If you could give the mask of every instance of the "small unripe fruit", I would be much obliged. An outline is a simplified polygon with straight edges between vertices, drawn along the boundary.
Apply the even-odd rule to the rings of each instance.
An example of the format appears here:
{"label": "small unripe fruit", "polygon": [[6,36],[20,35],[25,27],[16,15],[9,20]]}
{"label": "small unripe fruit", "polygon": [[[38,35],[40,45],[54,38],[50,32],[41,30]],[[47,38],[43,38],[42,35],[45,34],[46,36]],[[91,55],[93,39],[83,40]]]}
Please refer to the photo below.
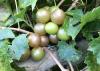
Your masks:
{"label": "small unripe fruit", "polygon": [[49,35],[49,39],[51,43],[56,44],[58,43],[58,39],[56,35]]}
{"label": "small unripe fruit", "polygon": [[40,46],[40,41],[41,43],[40,36],[38,34],[34,33],[30,35],[29,36],[28,38],[29,42],[29,46],[34,47],[32,48]]}
{"label": "small unripe fruit", "polygon": [[56,34],[58,30],[58,25],[52,22],[50,22],[46,24],[45,27],[45,31],[49,34]]}
{"label": "small unripe fruit", "polygon": [[69,40],[70,37],[67,35],[66,31],[62,28],[60,28],[57,34],[57,37],[61,40],[65,40],[63,41]]}
{"label": "small unripe fruit", "polygon": [[52,12],[51,17],[51,21],[59,25],[62,25],[64,23],[65,15],[64,11],[60,9],[56,9],[56,10]]}
{"label": "small unripe fruit", "polygon": [[41,36],[41,46],[45,46],[43,47],[48,46],[49,42],[49,40],[47,36]]}
{"label": "small unripe fruit", "polygon": [[43,9],[39,9],[36,14],[36,18],[39,23],[45,23],[49,21],[50,19],[50,12],[48,10],[41,8]]}
{"label": "small unripe fruit", "polygon": [[36,23],[38,24],[34,25],[34,32],[40,35],[45,35],[46,31],[45,30],[45,24],[40,23]]}
{"label": "small unripe fruit", "polygon": [[45,50],[44,52],[43,48],[39,47],[37,48],[33,48],[31,52],[32,59],[35,61],[40,61],[42,58],[43,60],[43,58],[45,55]]}

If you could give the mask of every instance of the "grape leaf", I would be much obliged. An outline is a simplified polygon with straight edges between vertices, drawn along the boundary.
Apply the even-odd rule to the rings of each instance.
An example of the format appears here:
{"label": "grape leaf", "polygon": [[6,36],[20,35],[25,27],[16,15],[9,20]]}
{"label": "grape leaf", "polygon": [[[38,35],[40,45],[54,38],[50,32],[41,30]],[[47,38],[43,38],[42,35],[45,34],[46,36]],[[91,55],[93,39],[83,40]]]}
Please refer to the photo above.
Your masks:
{"label": "grape leaf", "polygon": [[77,62],[80,58],[81,57],[81,53],[74,48],[74,44],[67,44],[66,42],[62,41],[61,40],[58,44],[59,49],[58,49],[57,53],[58,51],[58,55],[60,58],[61,59],[65,61]]}
{"label": "grape leaf", "polygon": [[85,58],[85,62],[87,65],[88,71],[100,71],[100,65],[97,64],[97,62],[96,57],[92,54],[94,53],[90,52],[86,55],[88,56]]}
{"label": "grape leaf", "polygon": [[[70,18],[68,23],[65,24],[68,25],[70,26],[67,28],[66,27],[67,33],[67,34],[71,36],[73,40],[74,38],[75,40],[75,38],[82,28],[89,22],[96,21],[94,20],[99,19],[100,13],[100,6],[93,9],[94,10],[87,12],[84,16],[81,10],[77,11],[79,10],[76,10],[73,12],[70,11],[70,12],[73,17]],[[81,22],[80,23],[80,24],[77,23]]]}
{"label": "grape leaf", "polygon": [[15,21],[15,23],[16,23],[26,20],[24,19],[25,15],[26,9],[22,9],[24,10],[20,10],[17,14],[16,12],[13,17]]}
{"label": "grape leaf", "polygon": [[13,17],[11,15],[6,21],[2,22],[0,22],[0,26],[11,26],[15,24],[15,21]]}
{"label": "grape leaf", "polygon": [[6,0],[0,0],[0,4],[4,2]]}
{"label": "grape leaf", "polygon": [[0,48],[0,71],[16,71],[10,66],[12,65],[10,65],[13,60],[11,59],[13,58],[10,58],[8,51],[9,46],[8,45],[5,41],[0,41],[0,45],[1,43]]}
{"label": "grape leaf", "polygon": [[[84,26],[83,30],[82,31],[84,38],[85,36],[87,40],[92,40],[93,38],[93,34],[91,33],[96,32],[98,32],[100,29],[100,20],[96,20],[92,22],[90,22]],[[90,26],[90,24],[91,24],[91,25]]]}
{"label": "grape leaf", "polygon": [[[75,39],[77,35],[80,31],[82,29],[83,25],[79,24],[75,26],[72,24],[77,24],[79,22],[75,23],[73,19],[74,18],[70,18],[69,21],[68,25],[69,25],[67,30],[67,34],[71,36],[73,40]],[[72,23],[73,21],[74,23]]]}
{"label": "grape leaf", "polygon": [[[1,4],[0,7],[0,22],[2,22],[6,21],[11,14],[11,11],[8,5],[5,5]],[[1,23],[0,25],[2,25]]]}
{"label": "grape leaf", "polygon": [[11,26],[15,24],[15,21],[13,17],[12,16],[8,18],[9,19],[4,22],[5,23],[4,26]]}
{"label": "grape leaf", "polygon": [[99,37],[97,38],[96,38],[89,43],[89,47],[88,50],[94,53],[92,54],[95,55],[97,60],[97,63],[100,64],[100,37]]}
{"label": "grape leaf", "polygon": [[33,10],[36,4],[37,0],[19,0],[19,4],[20,8],[24,8],[24,9],[29,6],[31,5],[32,6],[32,10]]}
{"label": "grape leaf", "polygon": [[34,0],[34,2],[32,4],[32,11],[33,11],[38,0]]}
{"label": "grape leaf", "polygon": [[[80,20],[83,15],[83,13],[81,9],[76,9],[68,12],[71,13],[72,17],[69,18],[69,21],[65,22],[67,21],[65,21],[64,25],[67,25],[69,27],[66,28],[67,32],[67,34],[71,36],[73,40],[74,38],[75,40],[75,38],[81,29],[82,29],[83,25],[77,24],[77,22],[78,24]],[[65,23],[66,23],[67,24],[65,24]]]}
{"label": "grape leaf", "polygon": [[9,38],[15,38],[15,36],[12,31],[13,30],[7,29],[4,29],[0,30],[0,40],[6,39]]}
{"label": "grape leaf", "polygon": [[28,35],[24,34],[22,34],[20,35],[13,40],[12,43],[12,44],[9,50],[10,53],[13,58],[13,59],[20,60],[20,58],[22,55],[23,53],[24,55],[24,51],[25,52],[28,47],[29,49],[28,43],[28,39],[25,37]]}
{"label": "grape leaf", "polygon": [[95,8],[91,11],[89,12],[87,12],[83,17],[82,15],[81,22],[81,23],[85,24],[84,25],[89,22],[93,21],[97,19],[100,19],[100,6]]}

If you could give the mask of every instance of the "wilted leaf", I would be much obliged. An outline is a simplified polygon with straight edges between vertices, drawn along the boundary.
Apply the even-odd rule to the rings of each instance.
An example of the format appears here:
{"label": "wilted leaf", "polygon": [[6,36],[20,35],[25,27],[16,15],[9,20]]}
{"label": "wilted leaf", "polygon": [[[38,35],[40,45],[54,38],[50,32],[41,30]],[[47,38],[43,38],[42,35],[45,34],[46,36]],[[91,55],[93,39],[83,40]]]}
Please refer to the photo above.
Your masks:
{"label": "wilted leaf", "polygon": [[23,35],[20,35],[17,37],[12,41],[12,44],[9,50],[11,55],[13,58],[14,59],[19,60],[22,55],[23,53],[24,55],[24,53],[27,49],[28,47],[29,49],[28,43],[28,39],[25,37],[28,35],[25,34],[21,34]]}
{"label": "wilted leaf", "polygon": [[9,38],[15,38],[15,36],[12,31],[13,30],[7,29],[4,29],[0,30],[0,40],[6,39]]}

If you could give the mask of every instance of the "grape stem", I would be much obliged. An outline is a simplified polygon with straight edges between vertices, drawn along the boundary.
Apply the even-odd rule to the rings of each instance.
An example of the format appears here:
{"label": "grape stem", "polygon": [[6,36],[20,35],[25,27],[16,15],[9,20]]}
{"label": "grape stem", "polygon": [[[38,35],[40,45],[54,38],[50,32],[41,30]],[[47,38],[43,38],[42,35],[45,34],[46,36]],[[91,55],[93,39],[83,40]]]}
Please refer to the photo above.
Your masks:
{"label": "grape stem", "polygon": [[[47,49],[49,48],[44,48],[49,54],[59,67],[61,70],[62,71],[69,71],[69,69],[65,69],[55,56],[54,56],[50,50]],[[33,33],[19,28],[6,27],[4,27],[0,26],[0,29],[8,29],[12,30],[23,33],[30,35],[28,34],[32,34]],[[73,67],[70,61],[68,61],[68,63],[70,67],[71,71],[74,71]]]}
{"label": "grape stem", "polygon": [[61,0],[58,4],[57,6],[60,7],[64,1],[65,0]]}
{"label": "grape stem", "polygon": [[28,31],[18,28],[17,28],[5,27],[0,26],[0,29],[8,29],[20,32],[23,33],[30,34],[33,33]]}
{"label": "grape stem", "polygon": [[52,53],[52,52],[45,47],[44,49],[49,53],[49,54],[59,67],[61,70],[62,71],[69,71],[69,70],[64,68],[58,60]]}
{"label": "grape stem", "polygon": [[69,7],[67,11],[69,11],[73,9],[75,6],[76,8],[76,4],[77,4],[79,0],[74,0],[70,7]]}
{"label": "grape stem", "polygon": [[[15,0],[16,11],[17,15],[19,11],[18,12],[17,0]],[[18,20],[18,28],[20,28],[20,25]]]}

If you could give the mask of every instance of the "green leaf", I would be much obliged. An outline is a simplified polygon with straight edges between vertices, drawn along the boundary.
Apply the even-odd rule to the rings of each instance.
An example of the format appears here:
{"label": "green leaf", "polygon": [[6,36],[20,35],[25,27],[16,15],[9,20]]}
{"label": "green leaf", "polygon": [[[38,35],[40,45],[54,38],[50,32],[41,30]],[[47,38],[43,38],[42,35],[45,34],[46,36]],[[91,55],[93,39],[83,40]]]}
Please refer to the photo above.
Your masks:
{"label": "green leaf", "polygon": [[100,37],[96,38],[92,41],[89,43],[89,47],[88,50],[94,53],[92,54],[95,55],[97,60],[97,63],[100,64]]}
{"label": "green leaf", "polygon": [[32,4],[32,11],[33,11],[35,7],[38,0],[34,0],[34,2]]}
{"label": "green leaf", "polygon": [[88,56],[85,58],[85,62],[87,65],[88,71],[100,71],[100,65],[97,64],[96,57],[92,54],[94,53],[90,52],[86,55]]}
{"label": "green leaf", "polygon": [[92,10],[93,14],[94,12],[96,16],[96,19],[100,19],[100,6],[97,7]]}
{"label": "green leaf", "polygon": [[71,36],[73,40],[74,40],[77,35],[82,28],[84,26],[77,23],[79,23],[81,18],[83,15],[83,13],[81,9],[76,9],[68,12],[71,13],[72,17],[70,17],[68,22],[66,22],[66,25],[69,27],[66,28],[67,32],[67,34]]}
{"label": "green leaf", "polygon": [[12,31],[13,30],[7,29],[4,29],[0,30],[0,40],[6,39],[9,38],[15,38],[15,36]]}
{"label": "green leaf", "polygon": [[4,26],[11,26],[15,24],[15,21],[13,17],[11,15],[11,18],[10,16],[6,22],[3,23],[5,23]]}
{"label": "green leaf", "polygon": [[94,21],[89,23],[85,25],[82,31],[84,37],[87,37],[85,38],[89,40],[93,39],[93,34],[91,33],[96,32],[98,32],[100,29],[100,20],[96,20]]}
{"label": "green leaf", "polygon": [[96,17],[95,13],[94,13],[90,11],[91,12],[87,12],[81,19],[82,24],[83,22],[86,23],[93,21],[97,18]]}
{"label": "green leaf", "polygon": [[65,61],[77,62],[80,58],[81,57],[81,53],[74,48],[74,44],[67,44],[66,42],[62,41],[61,40],[58,44],[59,49],[58,49],[57,53],[58,51],[58,55],[60,58],[61,59]]}
{"label": "green leaf", "polygon": [[13,60],[11,59],[13,58],[10,58],[8,51],[9,46],[8,45],[5,41],[0,41],[0,43],[1,45],[2,43],[2,47],[0,44],[0,66],[0,71],[16,71],[10,66],[12,65],[10,65]]}
{"label": "green leaf", "polygon": [[20,35],[13,40],[12,43],[12,44],[9,50],[11,55],[13,58],[13,59],[20,60],[20,58],[22,55],[23,53],[24,55],[24,51],[25,52],[28,47],[29,49],[28,43],[28,39],[25,37],[28,35],[24,34],[22,34]]}
{"label": "green leaf", "polygon": [[[11,14],[11,11],[8,5],[5,5],[1,4],[0,7],[0,22],[2,22],[6,21]],[[1,24],[0,23],[0,25],[1,25]]]}
{"label": "green leaf", "polygon": [[87,12],[83,17],[82,15],[81,22],[81,23],[85,24],[84,25],[89,22],[93,21],[97,19],[100,19],[100,6],[95,8],[91,11],[89,12]]}
{"label": "green leaf", "polygon": [[69,18],[67,16],[64,21],[64,25],[63,23],[62,28],[64,28],[65,32],[68,27]]}
{"label": "green leaf", "polygon": [[79,22],[81,18],[83,15],[83,11],[80,9],[77,9],[69,11],[72,15],[73,20],[72,23],[74,25]]}
{"label": "green leaf", "polygon": [[[67,29],[67,34],[73,37],[72,38],[72,39],[76,39],[75,38],[82,28],[89,22],[95,21],[95,20],[100,18],[99,15],[100,17],[100,6],[95,8],[91,11],[89,12],[87,12],[84,16],[81,10],[80,12],[78,11],[75,12],[74,10],[73,14],[71,11],[71,13],[73,17],[74,18],[70,18],[69,20],[69,24],[68,22],[69,26]],[[80,22],[81,22],[80,24],[76,24]]]}
{"label": "green leaf", "polygon": [[9,46],[6,44],[9,44],[8,40],[2,40],[4,41],[0,41],[0,48],[5,47]]}
{"label": "green leaf", "polygon": [[91,32],[87,31],[83,31],[83,33],[82,31],[83,35],[86,39],[87,40],[89,41],[93,39],[93,36]]}
{"label": "green leaf", "polygon": [[82,29],[83,25],[79,24],[74,26],[73,24],[77,24],[78,22],[75,23],[73,18],[70,18],[69,21],[68,25],[69,25],[67,30],[67,34],[71,36],[73,40],[75,39],[77,35],[80,31]]}
{"label": "green leaf", "polygon": [[16,62],[12,62],[11,65],[16,71],[26,71],[24,67],[18,67],[17,63]]}
{"label": "green leaf", "polygon": [[0,4],[4,2],[6,0],[0,0]]}
{"label": "green leaf", "polygon": [[25,15],[26,9],[24,9],[22,10],[17,13],[15,13],[13,17],[15,21],[15,23],[16,23],[26,20],[24,19]]}
{"label": "green leaf", "polygon": [[29,6],[31,5],[32,6],[32,10],[33,10],[36,4],[37,0],[19,0],[19,4],[20,8],[24,8],[24,9]]}
{"label": "green leaf", "polygon": [[0,26],[7,26],[5,27],[10,26],[11,26],[15,24],[15,21],[13,17],[12,16],[10,17],[5,21],[4,22],[0,22]]}

